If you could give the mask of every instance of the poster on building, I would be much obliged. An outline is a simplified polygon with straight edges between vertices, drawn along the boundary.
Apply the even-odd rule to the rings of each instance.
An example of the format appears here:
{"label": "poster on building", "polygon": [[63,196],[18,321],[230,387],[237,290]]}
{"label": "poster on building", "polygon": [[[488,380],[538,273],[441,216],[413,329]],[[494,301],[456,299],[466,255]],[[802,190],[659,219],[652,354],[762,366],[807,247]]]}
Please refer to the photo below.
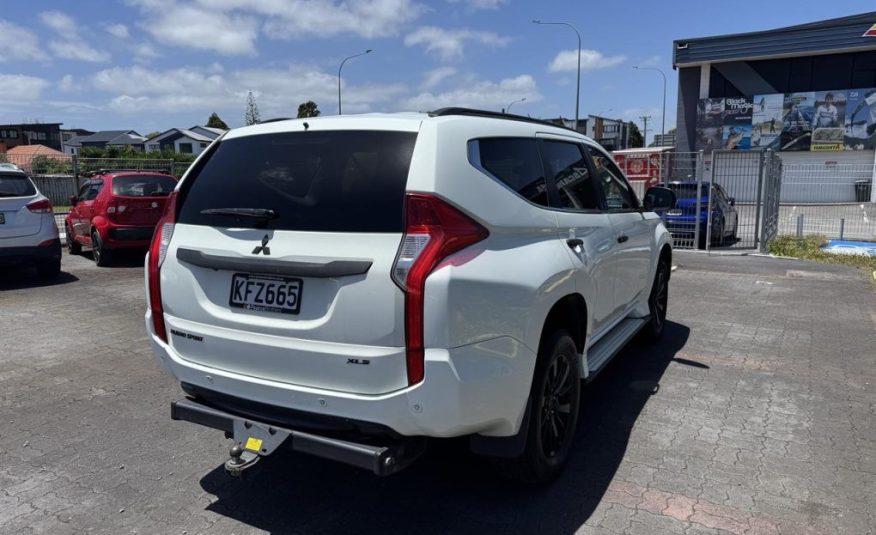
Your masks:
{"label": "poster on building", "polygon": [[847,96],[846,91],[820,91],[814,93],[814,100],[815,110],[814,114],[812,138],[810,150],[823,152],[834,151],[842,151],[844,146],[843,142],[845,129],[844,127],[846,110]]}
{"label": "poster on building", "polygon": [[783,108],[783,125],[780,150],[785,151],[809,151],[811,145],[812,127],[815,110],[814,102],[815,98],[814,92],[799,92],[785,94]]}
{"label": "poster on building", "polygon": [[696,149],[704,151],[708,153],[723,147],[723,127],[725,98],[708,98],[698,100],[696,139]]}
{"label": "poster on building", "polygon": [[753,106],[751,97],[727,97],[725,99],[723,119],[722,148],[729,150],[747,150],[751,148],[752,117],[752,110]]}
{"label": "poster on building", "polygon": [[867,150],[876,148],[876,88],[852,90],[847,92],[847,97],[844,134],[844,150]]}
{"label": "poster on building", "polygon": [[782,120],[783,116],[784,94],[769,94],[767,95],[757,95],[753,97],[752,125],[751,148],[759,150],[769,149],[775,151],[780,149],[780,136],[783,126]]}

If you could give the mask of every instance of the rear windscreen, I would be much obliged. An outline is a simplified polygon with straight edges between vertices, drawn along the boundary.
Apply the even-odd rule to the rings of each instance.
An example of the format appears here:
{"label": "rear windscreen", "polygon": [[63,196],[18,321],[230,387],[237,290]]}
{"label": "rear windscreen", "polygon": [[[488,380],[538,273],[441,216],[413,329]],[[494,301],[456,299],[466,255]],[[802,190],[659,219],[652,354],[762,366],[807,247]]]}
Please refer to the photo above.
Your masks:
{"label": "rear windscreen", "polygon": [[0,197],[9,197],[32,196],[36,194],[36,190],[33,184],[29,178],[23,175],[17,174],[0,174]]}
{"label": "rear windscreen", "polygon": [[175,179],[169,176],[151,175],[140,175],[138,176],[122,176],[114,178],[112,187],[113,195],[133,197],[158,197],[170,195],[176,185]]}
{"label": "rear windscreen", "polygon": [[[675,192],[678,198],[687,199],[693,199],[697,197],[697,184],[670,184],[669,188]],[[701,185],[701,195],[707,196],[709,188],[708,184]]]}
{"label": "rear windscreen", "polygon": [[[268,134],[244,137],[221,141],[205,162],[188,176],[183,187],[182,205],[178,218],[179,223],[226,227],[253,227],[283,230],[351,232],[403,232],[403,208],[405,187],[417,133],[390,131],[324,131]],[[267,220],[230,217],[226,215],[204,214],[203,210],[236,208],[274,210],[274,218]]]}

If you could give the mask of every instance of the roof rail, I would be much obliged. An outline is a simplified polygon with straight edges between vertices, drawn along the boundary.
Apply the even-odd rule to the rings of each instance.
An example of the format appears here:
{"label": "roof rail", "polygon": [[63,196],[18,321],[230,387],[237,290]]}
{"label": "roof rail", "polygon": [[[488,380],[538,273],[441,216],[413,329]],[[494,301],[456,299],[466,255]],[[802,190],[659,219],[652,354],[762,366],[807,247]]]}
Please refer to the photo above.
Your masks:
{"label": "roof rail", "polygon": [[518,121],[544,125],[568,130],[573,132],[580,133],[575,130],[564,125],[560,125],[547,121],[518,115],[486,110],[482,110],[460,107],[445,107],[427,113],[431,117],[452,116],[456,115],[492,118]]}
{"label": "roof rail", "polygon": [[290,120],[293,118],[285,117],[279,117],[277,118],[273,118],[260,121],[255,124],[263,124],[281,121]]}
{"label": "roof rail", "polygon": [[84,173],[87,176],[93,176],[103,174],[113,173],[128,172],[149,172],[163,174],[170,174],[167,170],[163,169],[100,169]]}

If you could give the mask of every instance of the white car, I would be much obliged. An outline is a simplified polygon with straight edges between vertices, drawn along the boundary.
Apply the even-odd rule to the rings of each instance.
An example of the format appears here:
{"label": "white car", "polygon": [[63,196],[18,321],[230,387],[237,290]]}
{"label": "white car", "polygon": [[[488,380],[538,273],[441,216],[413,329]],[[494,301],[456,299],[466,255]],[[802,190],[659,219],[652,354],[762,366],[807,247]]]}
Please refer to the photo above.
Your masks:
{"label": "white car", "polygon": [[39,275],[45,278],[54,278],[60,273],[61,257],[61,247],[58,228],[54,218],[53,207],[49,199],[40,193],[26,173],[16,166],[8,163],[0,163],[0,265],[31,265],[35,267]]}
{"label": "white car", "polygon": [[[210,146],[181,180],[157,229],[146,261],[147,327],[158,360],[181,384],[188,397],[172,403],[172,417],[223,430],[235,440],[225,469],[236,475],[281,446],[366,468],[381,476],[404,468],[422,452],[425,438],[470,436],[473,451],[493,458],[510,475],[529,481],[548,481],[558,473],[570,453],[578,413],[580,381],[594,376],[639,330],[658,337],[664,328],[671,257],[670,237],[656,213],[641,207],[629,183],[600,146],[576,132],[528,118],[449,107],[429,114],[379,114],[282,120],[232,130]],[[656,188],[645,198],[659,209],[671,206],[674,193]]]}

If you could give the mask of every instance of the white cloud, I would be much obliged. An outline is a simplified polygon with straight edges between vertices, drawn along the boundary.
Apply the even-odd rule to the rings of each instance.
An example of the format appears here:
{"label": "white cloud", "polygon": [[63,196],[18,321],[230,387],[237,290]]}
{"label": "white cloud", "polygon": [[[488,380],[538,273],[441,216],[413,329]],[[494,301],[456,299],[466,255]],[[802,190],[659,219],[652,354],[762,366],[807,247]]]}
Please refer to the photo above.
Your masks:
{"label": "white cloud", "polygon": [[3,93],[3,98],[5,101],[20,102],[28,102],[35,101],[39,99],[43,90],[49,86],[49,82],[41,78],[18,74],[0,74],[0,87],[4,88]]}
{"label": "white cloud", "polygon": [[[621,55],[605,57],[600,51],[585,49],[581,49],[581,71],[584,72],[615,66],[627,60],[626,56]],[[551,72],[577,71],[578,53],[577,49],[560,51],[547,68]]]}
{"label": "white cloud", "polygon": [[0,19],[0,58],[0,62],[20,60],[39,60],[46,59],[46,54],[39,48],[37,38],[35,34],[10,22]]}
{"label": "white cloud", "polygon": [[459,3],[466,4],[470,9],[477,10],[494,10],[507,3],[509,0],[448,0],[448,2],[456,4]]}
{"label": "white cloud", "polygon": [[130,36],[129,31],[126,25],[118,23],[110,25],[106,28],[107,32],[116,37],[120,39],[126,39]]}
{"label": "white cloud", "polygon": [[144,42],[143,43],[132,45],[131,49],[136,59],[141,60],[148,60],[160,57],[160,55],[150,43]]}
{"label": "white cloud", "polygon": [[500,109],[505,107],[508,103],[525,97],[528,102],[540,101],[542,97],[532,76],[528,75],[521,75],[516,77],[504,79],[498,82],[472,80],[455,89],[436,94],[429,92],[423,92],[404,101],[402,105],[404,109],[416,111],[425,111],[450,106],[459,106],[483,109]]}
{"label": "white cloud", "polygon": [[210,50],[227,55],[255,55],[256,51],[255,43],[258,33],[258,21],[255,17],[223,13],[218,8],[189,4],[180,4],[170,0],[133,0],[146,15],[142,28],[159,42],[169,45],[202,50]]}
{"label": "white cloud", "polygon": [[61,90],[66,92],[71,91],[77,88],[76,80],[72,75],[68,74],[62,77],[58,85]]}
{"label": "white cloud", "polygon": [[404,43],[408,46],[425,45],[426,51],[437,54],[441,59],[446,61],[462,57],[464,53],[464,41],[470,41],[493,46],[503,46],[510,42],[510,38],[502,37],[492,32],[476,31],[464,29],[450,30],[432,26],[424,26],[406,36]]}
{"label": "white cloud", "polygon": [[432,89],[448,78],[456,74],[456,69],[452,67],[440,67],[430,70],[425,73],[424,79],[421,85],[421,89],[426,90]]}
{"label": "white cloud", "polygon": [[49,43],[49,48],[56,57],[66,59],[93,62],[101,62],[109,60],[111,56],[108,52],[93,48],[80,36],[77,24],[72,17],[58,11],[49,11],[40,13],[41,22],[55,32],[59,38]]}

